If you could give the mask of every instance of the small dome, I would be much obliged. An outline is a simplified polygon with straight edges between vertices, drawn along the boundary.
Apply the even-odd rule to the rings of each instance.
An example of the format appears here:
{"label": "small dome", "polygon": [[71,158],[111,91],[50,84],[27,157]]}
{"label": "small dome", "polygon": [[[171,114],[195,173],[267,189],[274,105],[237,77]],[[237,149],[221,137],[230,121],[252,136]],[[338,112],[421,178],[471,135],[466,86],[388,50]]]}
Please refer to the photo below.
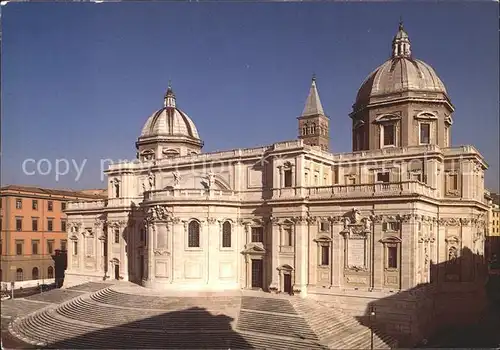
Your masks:
{"label": "small dome", "polygon": [[142,130],[140,138],[159,136],[176,136],[192,138],[199,140],[199,134],[192,120],[182,111],[176,107],[176,97],[169,83],[167,91],[164,97],[164,107],[151,115],[146,122]]}
{"label": "small dome", "polygon": [[413,59],[409,57],[397,57],[388,60],[371,73],[361,86],[356,97],[356,103],[361,102],[368,102],[371,97],[377,95],[385,95],[409,90],[447,93],[445,86],[432,67],[421,60]]}
{"label": "small dome", "polygon": [[141,137],[164,136],[185,136],[197,139],[199,139],[199,134],[192,120],[186,114],[176,107],[164,107],[151,115],[146,122],[141,133]]}

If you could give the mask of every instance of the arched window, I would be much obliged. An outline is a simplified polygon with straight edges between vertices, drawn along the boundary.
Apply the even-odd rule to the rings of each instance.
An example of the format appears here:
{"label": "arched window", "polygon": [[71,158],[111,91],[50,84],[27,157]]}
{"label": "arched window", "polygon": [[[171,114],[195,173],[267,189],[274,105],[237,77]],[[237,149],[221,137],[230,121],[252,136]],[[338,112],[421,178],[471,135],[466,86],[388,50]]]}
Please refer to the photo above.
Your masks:
{"label": "arched window", "polygon": [[231,247],[231,224],[229,221],[225,221],[222,228],[222,247],[227,248]]}
{"label": "arched window", "polygon": [[23,270],[22,268],[18,268],[16,271],[16,281],[23,281]]}
{"label": "arched window", "polygon": [[191,221],[188,226],[188,247],[199,247],[200,245],[200,226],[198,222],[196,221]]}
{"label": "arched window", "polygon": [[32,280],[37,280],[39,277],[39,271],[37,267],[34,267],[32,270]]}
{"label": "arched window", "polygon": [[49,266],[48,269],[48,278],[50,279],[54,278],[54,268],[51,266]]}

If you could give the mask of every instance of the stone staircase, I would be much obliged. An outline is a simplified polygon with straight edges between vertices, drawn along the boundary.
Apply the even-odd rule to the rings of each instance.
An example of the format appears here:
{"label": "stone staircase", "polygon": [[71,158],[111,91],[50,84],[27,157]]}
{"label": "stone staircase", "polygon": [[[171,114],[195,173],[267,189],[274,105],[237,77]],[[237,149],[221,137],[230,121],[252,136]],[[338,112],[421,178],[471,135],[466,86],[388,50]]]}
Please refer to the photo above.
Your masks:
{"label": "stone staircase", "polygon": [[[313,300],[294,298],[290,300],[294,307],[304,318],[323,344],[332,349],[371,349],[372,333],[370,329],[360,324],[355,317],[346,314],[339,310],[327,307]],[[397,342],[388,336],[382,335],[378,330],[374,330],[373,335],[373,349],[384,349],[397,348]]]}
{"label": "stone staircase", "polygon": [[[77,286],[67,293],[45,294],[45,302],[38,301],[42,308],[24,317],[17,317],[9,326],[10,333],[33,346],[53,348],[89,348],[214,349],[318,349],[368,349],[371,345],[371,331],[357,322],[355,318],[332,308],[328,308],[315,301],[302,298],[259,295],[195,297],[141,295],[142,291],[133,294],[125,293],[118,289],[97,284]],[[375,330],[373,341],[375,350],[396,347],[396,342]]]}
{"label": "stone staircase", "polygon": [[[230,297],[220,297],[221,304],[214,303],[213,298],[185,298],[151,297],[121,293],[110,289],[103,289],[93,293],[83,295],[57,305],[52,305],[22,318],[18,318],[10,324],[9,329],[12,334],[26,342],[40,347],[57,348],[98,348],[207,349],[301,349],[305,350],[324,348],[308,340],[266,333],[259,329],[235,331],[229,322],[232,318],[220,312],[214,315],[202,306],[211,306],[211,309],[222,309],[233,306],[238,298]],[[281,316],[263,312],[266,325],[270,325],[277,320],[272,316]],[[301,325],[308,328],[301,317],[294,315],[298,322],[295,326]],[[151,308],[153,299],[157,301],[155,306],[164,306],[164,310]],[[252,318],[249,322],[253,324],[259,323],[259,318]],[[314,333],[310,332],[309,338],[315,337]]]}

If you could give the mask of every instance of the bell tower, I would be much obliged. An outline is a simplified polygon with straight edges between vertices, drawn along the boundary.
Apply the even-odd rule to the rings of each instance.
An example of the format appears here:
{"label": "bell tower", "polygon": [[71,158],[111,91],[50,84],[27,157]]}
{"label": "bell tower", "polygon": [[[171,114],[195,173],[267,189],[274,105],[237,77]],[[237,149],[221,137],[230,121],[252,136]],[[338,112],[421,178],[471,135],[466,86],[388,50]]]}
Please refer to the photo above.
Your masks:
{"label": "bell tower", "polygon": [[313,75],[311,86],[304,109],[300,117],[297,118],[299,126],[298,133],[298,138],[304,140],[305,144],[319,147],[325,151],[329,151],[329,118],[324,113],[317,89],[316,82],[316,77]]}

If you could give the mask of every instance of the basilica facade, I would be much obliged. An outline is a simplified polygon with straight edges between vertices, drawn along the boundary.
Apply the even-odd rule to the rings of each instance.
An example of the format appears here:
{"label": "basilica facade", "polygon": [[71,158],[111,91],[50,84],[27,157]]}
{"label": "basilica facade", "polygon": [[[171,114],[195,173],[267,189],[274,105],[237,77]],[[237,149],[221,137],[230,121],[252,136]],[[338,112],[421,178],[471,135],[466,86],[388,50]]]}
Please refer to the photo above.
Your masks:
{"label": "basilica facade", "polygon": [[298,118],[298,138],[261,147],[210,153],[202,152],[203,142],[192,119],[177,106],[175,94],[169,85],[162,107],[148,118],[136,143],[138,160],[111,165],[106,172],[108,179],[108,200],[93,202],[74,202],[67,205],[69,246],[66,280],[81,281],[111,279],[128,280],[152,289],[201,290],[261,289],[268,292],[298,294],[335,305],[353,314],[364,314],[369,304],[408,291],[416,291],[394,306],[379,305],[378,315],[386,314],[389,329],[410,323],[407,332],[424,334],[421,311],[427,306],[418,292],[437,282],[439,289],[433,288],[435,298],[450,292],[459,299],[462,285],[466,287],[465,299],[478,292],[482,274],[479,263],[483,254],[487,205],[484,196],[484,173],[488,164],[472,145],[452,146],[453,107],[444,85],[432,67],[413,56],[408,35],[401,24],[392,42],[391,57],[368,76],[359,90],[351,113],[353,150],[349,153],[332,153],[329,149],[329,118],[323,109],[314,77],[302,114]]}

